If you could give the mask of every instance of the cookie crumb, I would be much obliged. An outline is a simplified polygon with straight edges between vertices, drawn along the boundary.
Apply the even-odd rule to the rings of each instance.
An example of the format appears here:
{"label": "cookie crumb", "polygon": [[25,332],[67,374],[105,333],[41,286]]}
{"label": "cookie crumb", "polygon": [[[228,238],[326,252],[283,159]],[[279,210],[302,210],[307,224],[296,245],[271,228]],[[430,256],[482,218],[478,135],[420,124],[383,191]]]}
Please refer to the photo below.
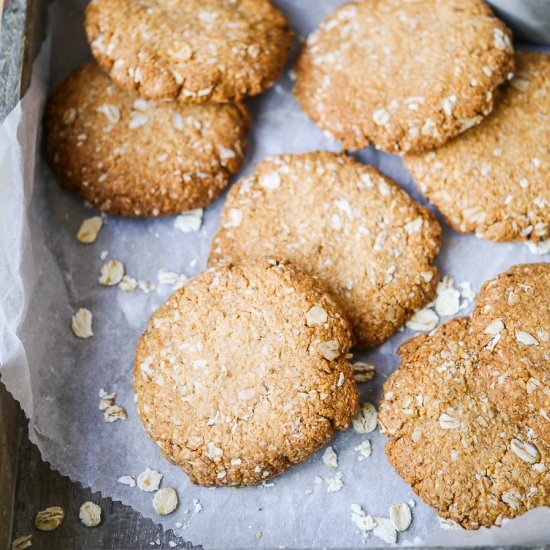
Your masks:
{"label": "cookie crumb", "polygon": [[99,406],[99,410],[105,410],[114,404],[116,400],[117,394],[116,392],[109,394],[102,388],[99,392],[100,401]]}
{"label": "cookie crumb", "polygon": [[127,292],[135,292],[138,287],[138,283],[136,279],[132,277],[125,275],[121,280],[118,286],[122,291]]}
{"label": "cookie crumb", "polygon": [[446,519],[444,518],[438,517],[439,525],[441,529],[448,530],[458,530],[461,528],[460,527],[457,523],[450,519]]}
{"label": "cookie crumb", "polygon": [[361,443],[353,449],[359,453],[358,460],[361,461],[365,460],[365,459],[370,457],[372,453],[372,448],[371,444],[369,440],[365,440]]}
{"label": "cookie crumb", "polygon": [[186,275],[173,272],[167,270],[163,268],[159,270],[158,274],[158,278],[159,284],[164,285],[171,285],[173,291],[178,290],[183,287],[188,280],[188,278]]}
{"label": "cookie crumb", "polygon": [[369,515],[367,515],[360,505],[356,504],[351,504],[351,518],[352,522],[356,525],[365,537],[368,531],[372,531],[375,527],[376,523],[373,517]]}
{"label": "cookie crumb", "polygon": [[337,455],[333,447],[329,445],[326,449],[322,457],[323,463],[328,467],[335,470],[338,468],[338,460]]}
{"label": "cookie crumb", "polygon": [[131,487],[135,487],[136,486],[136,482],[133,476],[127,475],[125,475],[120,477],[117,481],[123,485],[127,485]]}
{"label": "cookie crumb", "polygon": [[528,247],[530,253],[534,255],[545,255],[550,253],[550,239],[549,239],[537,242],[528,241],[524,244]]}
{"label": "cookie crumb", "polygon": [[202,505],[198,499],[193,499],[194,508],[194,512],[195,514],[200,513],[203,509]]}
{"label": "cookie crumb", "polygon": [[126,411],[123,407],[116,405],[111,405],[106,408],[104,412],[104,418],[105,422],[111,423],[120,420],[127,420],[127,415]]}
{"label": "cookie crumb", "polygon": [[157,286],[153,283],[149,281],[138,280],[137,285],[139,289],[143,292],[147,294],[155,290]]}
{"label": "cookie crumb", "polygon": [[340,491],[344,487],[343,478],[343,473],[338,471],[333,478],[326,478],[327,489],[327,493],[332,493]]}

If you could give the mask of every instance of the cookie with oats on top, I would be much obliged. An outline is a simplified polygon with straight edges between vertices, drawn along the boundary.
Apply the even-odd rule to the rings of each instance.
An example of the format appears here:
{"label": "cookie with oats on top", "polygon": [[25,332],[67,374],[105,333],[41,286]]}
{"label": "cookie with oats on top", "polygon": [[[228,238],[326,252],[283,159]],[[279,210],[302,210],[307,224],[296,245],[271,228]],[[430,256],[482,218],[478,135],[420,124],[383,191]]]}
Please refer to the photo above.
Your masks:
{"label": "cookie with oats on top", "polygon": [[293,34],[284,15],[268,0],[93,0],[87,8],[85,28],[94,56],[115,82],[126,89],[135,90],[145,98],[169,98],[196,103],[238,101],[265,91],[277,80],[285,64],[293,42]]}
{"label": "cookie with oats on top", "polygon": [[47,133],[47,154],[50,164],[64,187],[81,195],[96,208],[110,214],[129,216],[154,216],[171,214],[206,206],[219,196],[232,176],[240,168],[246,146],[245,136],[249,120],[246,108],[241,104],[218,104],[196,105],[162,101],[144,100],[135,93],[118,88],[96,64],[88,64],[78,69],[59,85],[48,102],[45,118]]}
{"label": "cookie with oats on top", "polygon": [[434,296],[438,279],[434,261],[440,246],[440,226],[429,210],[412,199],[396,184],[373,168],[364,165],[350,156],[325,152],[275,156],[262,161],[252,174],[244,178],[231,189],[222,213],[220,230],[213,240],[210,256],[210,264],[271,256],[289,260],[324,281],[343,305],[353,327],[357,345],[362,348],[375,346],[385,341],[412,315],[427,304]]}
{"label": "cookie with oats on top", "polygon": [[482,0],[363,0],[344,4],[333,11],[315,32],[310,34],[296,64],[297,79],[295,94],[303,109],[323,130],[342,142],[346,149],[359,149],[372,144],[379,149],[393,153],[421,151],[442,145],[450,138],[478,123],[492,110],[495,90],[513,71],[514,63],[511,33]]}
{"label": "cookie with oats on top", "polygon": [[486,385],[486,390],[496,407],[515,421],[531,429],[540,440],[550,446],[550,263],[534,263],[514,266],[485,283],[480,290],[472,316],[472,325],[480,357],[480,375]]}
{"label": "cookie with oats on top", "polygon": [[495,241],[526,241],[534,250],[550,237],[550,54],[539,52],[516,52],[516,76],[502,89],[494,110],[483,122],[437,149],[424,154],[406,155],[404,161],[423,194],[439,209],[453,229],[461,233],[474,232],[481,237]]}
{"label": "cookie with oats on top", "polygon": [[347,358],[352,339],[349,325],[339,304],[328,294],[324,285],[293,265],[273,260],[262,260],[209,268],[190,281],[152,315],[136,349],[133,387],[143,424],[166,458],[182,467],[194,483],[206,486],[248,486],[267,480],[304,459],[324,445],[336,430],[347,429],[358,405],[358,395],[351,366]]}
{"label": "cookie with oats on top", "polygon": [[535,507],[550,505],[550,485],[549,481],[550,451],[542,442],[533,440],[528,430],[501,413],[488,397],[485,386],[479,375],[479,357],[469,318],[456,318],[444,324],[431,334],[414,337],[400,347],[401,365],[386,381],[379,411],[379,423],[389,438],[385,448],[388,459],[396,471],[424,501],[435,509],[439,516],[470,530],[501,524],[503,519],[516,517]]}

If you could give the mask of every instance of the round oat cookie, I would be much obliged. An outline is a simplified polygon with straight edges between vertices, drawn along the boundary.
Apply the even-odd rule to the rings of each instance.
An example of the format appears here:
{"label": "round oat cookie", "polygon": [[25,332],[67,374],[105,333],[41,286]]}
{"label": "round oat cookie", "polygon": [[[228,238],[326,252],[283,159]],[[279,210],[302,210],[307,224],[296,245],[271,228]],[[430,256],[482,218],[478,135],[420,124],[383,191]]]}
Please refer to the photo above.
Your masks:
{"label": "round oat cookie", "polygon": [[505,86],[492,114],[481,123],[435,151],[426,154],[406,155],[405,162],[422,192],[441,212],[456,231],[463,233],[475,232],[481,237],[496,241],[529,240],[535,243],[550,238],[550,53],[516,52],[516,77]]}
{"label": "round oat cookie", "polygon": [[327,293],[322,283],[290,264],[269,259],[254,262],[210,268],[190,281],[153,314],[138,344],[135,358],[134,387],[142,420],[148,433],[168,459],[183,468],[194,483],[206,486],[242,486],[255,484],[274,476],[316,451],[332,437],[334,430],[347,428],[358,405],[358,395],[351,366],[346,358],[351,344],[350,328],[341,308]]}
{"label": "round oat cookie", "polygon": [[373,144],[378,148],[392,153],[424,150],[439,145],[478,122],[492,110],[494,89],[507,78],[514,66],[510,32],[482,0],[364,0],[346,4],[335,10],[308,39],[297,63],[297,79],[295,94],[303,109],[324,130],[342,142],[347,149],[357,149]]}
{"label": "round oat cookie", "polygon": [[70,75],[55,91],[48,104],[46,114],[48,158],[62,185],[72,191],[79,193],[95,207],[110,214],[129,216],[158,216],[206,206],[216,198],[226,186],[231,175],[237,172],[242,162],[246,144],[245,135],[248,125],[248,115],[244,106],[239,104],[186,105],[173,102],[147,101],[114,85],[95,63],[82,67]]}
{"label": "round oat cookie", "polygon": [[315,152],[304,154],[275,156],[260,163],[253,174],[245,178],[231,189],[221,217],[221,229],[213,241],[210,262],[233,261],[270,255],[289,260],[322,279],[343,305],[353,327],[358,347],[362,348],[375,346],[385,341],[416,311],[428,303],[433,297],[437,283],[437,268],[432,264],[440,246],[440,227],[428,209],[416,203],[398,185],[375,170],[346,155],[326,152]]}
{"label": "round oat cookie", "polygon": [[530,433],[500,413],[487,397],[484,386],[478,374],[478,357],[468,318],[458,318],[445,323],[433,333],[412,338],[398,349],[402,365],[386,381],[379,411],[379,423],[390,438],[386,445],[386,454],[391,465],[422,499],[436,510],[440,517],[452,520],[468,530],[500,524],[502,519],[515,517],[534,507],[550,505],[550,451],[546,446],[530,439]]}
{"label": "round oat cookie", "polygon": [[293,42],[293,34],[283,14],[267,0],[94,0],[87,7],[85,28],[94,56],[115,82],[127,89],[136,90],[145,98],[171,98],[194,103],[237,101],[263,92],[277,80],[285,64]]}
{"label": "round oat cookie", "polygon": [[550,447],[550,263],[537,263],[514,266],[484,284],[480,291],[472,316],[472,325],[480,355],[480,372],[486,385],[487,393],[497,407],[515,421],[531,429],[543,441]]}

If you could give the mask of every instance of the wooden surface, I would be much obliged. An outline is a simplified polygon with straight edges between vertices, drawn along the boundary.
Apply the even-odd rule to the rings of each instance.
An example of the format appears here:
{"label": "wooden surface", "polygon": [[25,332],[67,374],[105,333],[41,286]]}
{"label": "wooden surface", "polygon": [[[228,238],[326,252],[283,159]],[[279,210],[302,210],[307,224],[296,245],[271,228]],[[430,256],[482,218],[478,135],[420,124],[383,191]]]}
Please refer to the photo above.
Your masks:
{"label": "wooden surface", "polygon": [[[32,550],[91,550],[110,549],[123,550],[146,549],[171,549],[170,541],[177,543],[176,548],[191,547],[170,532],[163,532],[161,527],[146,519],[129,507],[112,501],[88,490],[51,470],[49,466],[41,460],[38,449],[29,441],[27,434],[27,422],[17,404],[0,382],[0,549],[9,549],[12,539],[29,534],[33,535]],[[65,512],[65,520],[57,530],[50,532],[40,532],[33,526],[36,512],[50,506],[61,506]],[[78,517],[80,505],[89,500],[99,504],[103,511],[101,524],[95,528],[88,528],[81,523]]]}

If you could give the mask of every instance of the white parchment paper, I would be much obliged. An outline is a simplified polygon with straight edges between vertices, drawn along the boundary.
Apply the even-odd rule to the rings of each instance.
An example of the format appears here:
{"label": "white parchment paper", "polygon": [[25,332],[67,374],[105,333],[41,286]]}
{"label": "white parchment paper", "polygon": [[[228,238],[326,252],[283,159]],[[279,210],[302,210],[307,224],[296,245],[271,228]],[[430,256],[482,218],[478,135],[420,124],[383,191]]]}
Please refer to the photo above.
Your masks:
{"label": "white parchment paper", "polygon": [[[314,477],[330,478],[335,474],[321,462],[322,451],[264,486],[242,489],[206,489],[193,486],[183,472],[162,458],[156,445],[145,435],[133,403],[131,373],[134,347],[149,316],[169,295],[171,287],[159,285],[153,292],[124,293],[120,289],[99,286],[98,278],[103,256],[122,261],[129,276],[156,283],[160,268],[192,276],[204,269],[212,236],[216,230],[224,197],[206,209],[202,227],[199,232],[184,234],[174,228],[174,218],[129,220],[107,217],[96,244],[80,245],[75,237],[82,220],[94,214],[81,199],[61,190],[43,159],[40,125],[44,96],[70,71],[91,58],[82,29],[84,1],[62,0],[52,6],[49,38],[36,65],[32,85],[25,98],[0,128],[0,359],[2,380],[20,402],[30,420],[30,436],[52,467],[82,484],[129,505],[190,541],[208,547],[343,547],[384,545],[378,538],[361,535],[350,520],[350,504],[359,503],[370,515],[387,516],[390,504],[415,500],[412,528],[401,534],[398,543],[455,544],[537,543],[550,542],[550,510],[536,510],[500,528],[471,533],[439,530],[436,513],[420,501],[387,463],[383,449],[385,438],[377,432],[365,435],[350,430],[337,434],[332,443],[337,453],[345,487],[329,495],[326,484],[315,484]],[[299,108],[291,94],[292,82],[287,71],[275,87],[261,97],[249,101],[253,123],[244,174],[268,154],[326,149],[339,150],[338,143],[328,141]],[[437,262],[443,274],[454,276],[455,285],[467,281],[477,291],[484,280],[516,263],[546,260],[550,257],[533,256],[523,244],[495,244],[469,236],[460,236],[445,227],[442,249]],[[174,514],[160,518],[152,511],[152,495],[116,482],[121,475],[139,475],[148,466],[164,473],[162,485],[177,488],[181,503]],[[360,386],[362,398],[377,403],[384,380],[399,365],[393,351],[414,333],[405,329],[379,348],[356,356],[377,366],[376,380]],[[340,0],[278,0],[300,37],[313,30]],[[399,158],[371,150],[361,151],[357,157],[390,175],[416,199],[422,200]],[[98,389],[118,392],[117,402],[128,410],[128,420],[106,425],[98,408]],[[94,335],[89,341],[75,338],[70,329],[71,315],[81,306],[92,310]],[[373,446],[372,457],[360,462],[354,448],[367,438]],[[198,499],[204,509],[196,513],[193,499]]]}

